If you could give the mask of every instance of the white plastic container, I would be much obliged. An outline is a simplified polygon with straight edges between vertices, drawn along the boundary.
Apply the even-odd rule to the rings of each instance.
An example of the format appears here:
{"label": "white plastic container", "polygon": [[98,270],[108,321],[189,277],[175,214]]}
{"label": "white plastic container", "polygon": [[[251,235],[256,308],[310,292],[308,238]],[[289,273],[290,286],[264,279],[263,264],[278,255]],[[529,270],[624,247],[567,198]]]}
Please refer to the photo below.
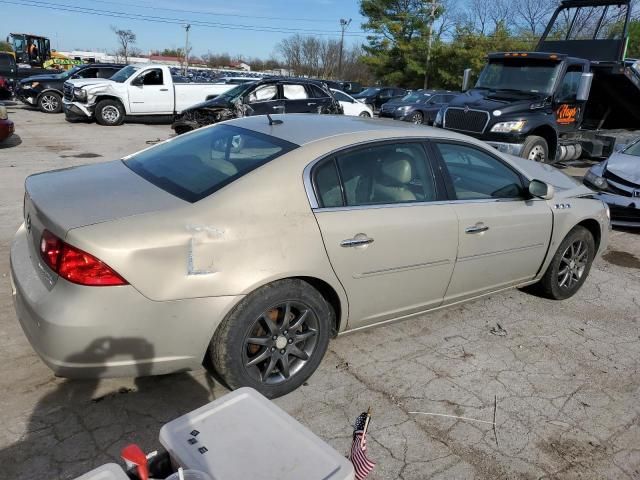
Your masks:
{"label": "white plastic container", "polygon": [[108,463],[97,468],[81,476],[76,478],[75,480],[130,480],[124,470],[118,465],[114,463]]}
{"label": "white plastic container", "polygon": [[164,425],[160,431],[160,442],[169,453],[176,466],[206,472],[215,480],[259,479],[264,480],[353,480],[355,476],[352,464],[343,456],[281,409],[252,388],[242,388]]}

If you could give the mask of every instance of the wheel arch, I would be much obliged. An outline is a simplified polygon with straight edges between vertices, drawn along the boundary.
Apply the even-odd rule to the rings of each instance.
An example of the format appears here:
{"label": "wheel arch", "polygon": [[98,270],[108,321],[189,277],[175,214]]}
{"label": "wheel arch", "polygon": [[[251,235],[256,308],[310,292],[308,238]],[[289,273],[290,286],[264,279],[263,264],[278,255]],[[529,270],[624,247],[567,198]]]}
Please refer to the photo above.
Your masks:
{"label": "wheel arch", "polygon": [[110,95],[101,94],[95,97],[95,105],[104,100],[110,100],[118,102],[123,108],[125,111],[125,115],[126,113],[126,109],[124,104],[120,98],[116,96]]}
{"label": "wheel arch", "polygon": [[63,96],[63,92],[51,87],[45,89],[38,94],[37,100],[39,101],[41,97],[47,93],[55,93],[61,96],[61,100]]}
{"label": "wheel arch", "polygon": [[341,327],[346,320],[343,316],[346,312],[342,305],[340,297],[334,287],[327,282],[316,277],[299,276],[297,277],[288,277],[291,278],[301,280],[309,284],[318,291],[334,310],[335,316],[333,330],[330,336],[335,337],[340,330]]}
{"label": "wheel arch", "polygon": [[587,229],[592,235],[594,239],[595,245],[595,251],[597,252],[599,251],[602,234],[599,221],[589,218],[581,221],[575,226],[581,226]]}
{"label": "wheel arch", "polygon": [[548,125],[543,124],[533,129],[527,134],[528,136],[533,135],[538,136],[544,138],[547,143],[549,150],[549,159],[553,161],[556,157],[558,144],[558,135],[555,129]]}

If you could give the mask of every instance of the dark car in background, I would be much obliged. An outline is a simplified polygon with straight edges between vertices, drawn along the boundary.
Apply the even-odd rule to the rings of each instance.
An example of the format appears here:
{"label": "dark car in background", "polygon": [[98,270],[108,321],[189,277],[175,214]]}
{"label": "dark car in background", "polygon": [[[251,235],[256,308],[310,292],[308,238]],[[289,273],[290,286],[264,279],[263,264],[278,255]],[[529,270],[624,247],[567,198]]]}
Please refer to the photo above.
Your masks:
{"label": "dark car in background", "polygon": [[6,107],[2,104],[0,104],[0,142],[2,142],[13,135],[14,131],[14,126],[13,121],[9,120]]}
{"label": "dark car in background", "polygon": [[12,98],[17,76],[17,68],[14,56],[7,52],[0,52],[0,100]]}
{"label": "dark car in background", "polygon": [[120,64],[86,64],[76,66],[70,70],[63,72],[31,76],[24,79],[19,82],[16,92],[16,96],[25,104],[36,107],[41,111],[45,113],[58,113],[62,112],[63,85],[65,81],[73,79],[109,78],[126,65]]}
{"label": "dark car in background", "polygon": [[640,137],[619,152],[613,153],[607,160],[595,165],[588,170],[583,180],[584,184],[597,192],[597,197],[606,203],[610,209],[612,224],[621,227],[640,227]]}
{"label": "dark car in background", "polygon": [[401,98],[392,100],[382,105],[379,116],[410,122],[416,124],[422,124],[433,125],[434,120],[439,110],[459,94],[458,92],[435,90],[421,90],[412,92]]}
{"label": "dark car in background", "polygon": [[193,106],[183,111],[176,117],[172,127],[178,135],[207,125],[234,118],[255,115],[286,113],[342,114],[342,108],[324,82],[310,80],[294,79],[268,78],[254,82],[241,84],[226,92],[210,100]]}
{"label": "dark car in background", "polygon": [[378,113],[383,104],[394,99],[402,98],[404,96],[408,93],[406,89],[393,87],[369,87],[354,96],[353,97],[360,101],[369,105],[375,113]]}

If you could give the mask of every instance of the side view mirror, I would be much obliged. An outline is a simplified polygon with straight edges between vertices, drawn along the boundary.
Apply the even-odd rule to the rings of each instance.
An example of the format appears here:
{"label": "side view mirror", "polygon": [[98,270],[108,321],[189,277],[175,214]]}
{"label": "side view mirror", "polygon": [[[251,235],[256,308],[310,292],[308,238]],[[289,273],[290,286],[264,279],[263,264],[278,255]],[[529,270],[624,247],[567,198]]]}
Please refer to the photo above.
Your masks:
{"label": "side view mirror", "polygon": [[144,78],[141,76],[139,76],[132,80],[131,85],[136,86],[143,86],[144,84]]}
{"label": "side view mirror", "polygon": [[553,186],[539,180],[534,179],[529,183],[528,190],[530,194],[534,197],[539,198],[546,200],[551,200],[554,196],[555,191]]}
{"label": "side view mirror", "polygon": [[582,73],[576,96],[576,101],[581,102],[585,102],[588,100],[591,87],[593,79],[593,73]]}
{"label": "side view mirror", "polygon": [[472,69],[468,68],[463,71],[462,92],[466,92],[469,88],[470,86]]}

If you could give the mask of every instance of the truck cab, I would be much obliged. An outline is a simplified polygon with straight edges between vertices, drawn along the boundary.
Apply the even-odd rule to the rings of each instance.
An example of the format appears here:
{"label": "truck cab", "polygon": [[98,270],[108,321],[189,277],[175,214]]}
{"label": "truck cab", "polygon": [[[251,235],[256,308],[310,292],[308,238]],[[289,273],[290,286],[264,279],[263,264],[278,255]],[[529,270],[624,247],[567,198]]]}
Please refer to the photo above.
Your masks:
{"label": "truck cab", "polygon": [[606,129],[640,128],[640,62],[625,62],[624,56],[628,40],[627,27],[630,16],[629,0],[565,0],[554,13],[534,52],[506,52],[490,54],[475,86],[456,98],[438,114],[435,125],[470,135],[485,141],[501,151],[537,161],[550,162],[579,158],[584,154],[596,158],[606,158],[613,150],[615,139]]}

